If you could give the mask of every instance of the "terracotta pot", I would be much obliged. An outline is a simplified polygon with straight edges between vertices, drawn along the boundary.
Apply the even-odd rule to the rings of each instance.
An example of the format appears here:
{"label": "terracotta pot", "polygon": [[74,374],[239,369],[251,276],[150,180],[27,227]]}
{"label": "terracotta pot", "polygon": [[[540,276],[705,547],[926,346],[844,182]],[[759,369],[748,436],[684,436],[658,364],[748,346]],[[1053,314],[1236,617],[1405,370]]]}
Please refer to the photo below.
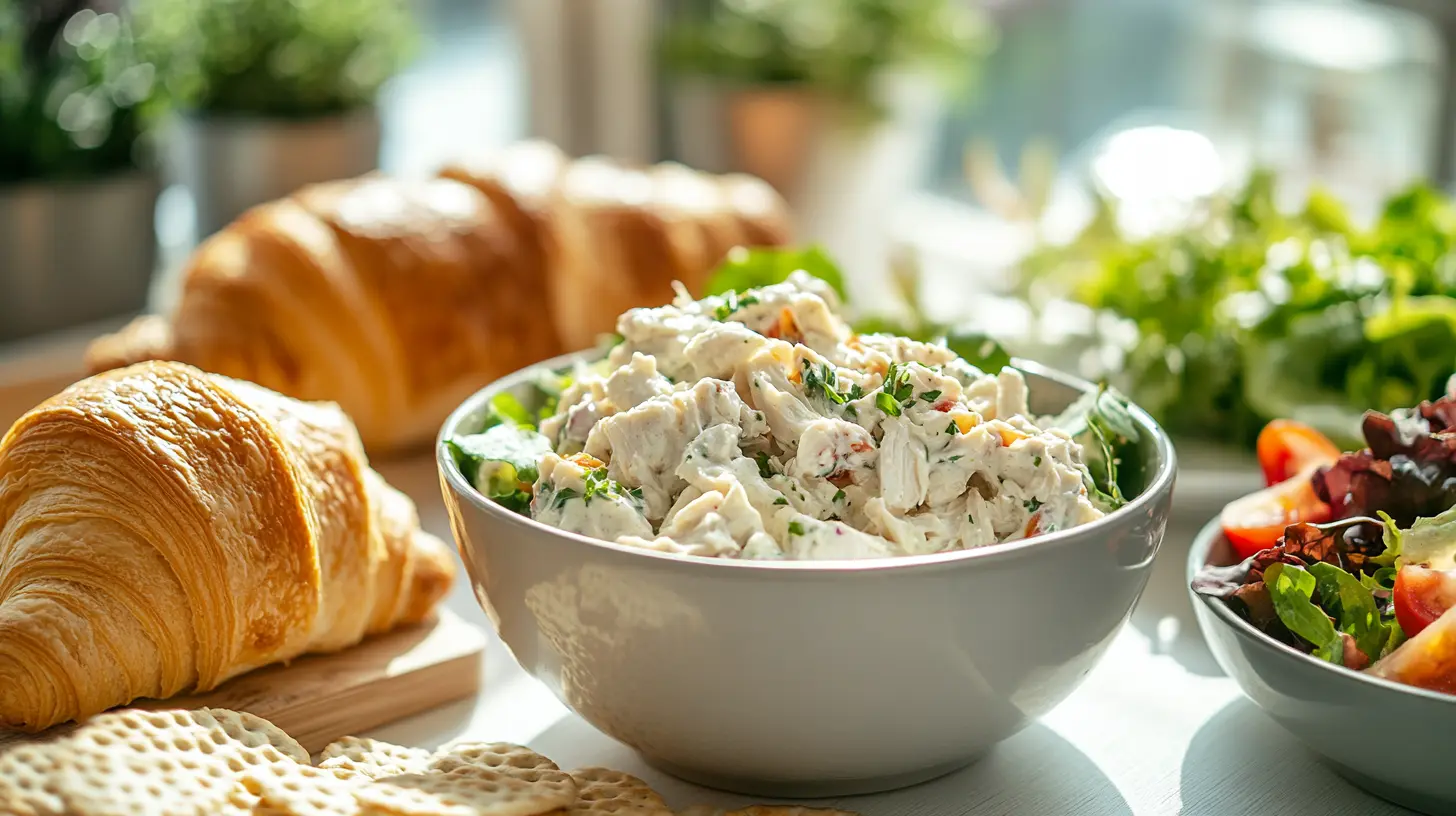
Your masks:
{"label": "terracotta pot", "polygon": [[796,86],[763,86],[729,91],[726,100],[733,163],[736,168],[764,179],[786,196],[793,197],[802,181],[802,171],[824,124],[826,107],[818,94],[807,88]]}

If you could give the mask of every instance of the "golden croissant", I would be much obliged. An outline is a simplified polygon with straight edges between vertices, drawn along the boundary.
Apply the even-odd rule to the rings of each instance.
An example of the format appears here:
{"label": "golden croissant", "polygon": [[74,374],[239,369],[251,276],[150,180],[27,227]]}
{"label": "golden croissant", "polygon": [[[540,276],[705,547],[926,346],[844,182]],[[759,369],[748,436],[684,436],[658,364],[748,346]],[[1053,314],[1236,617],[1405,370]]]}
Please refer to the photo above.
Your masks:
{"label": "golden croissant", "polygon": [[177,360],[220,374],[246,379],[300,399],[335,401],[353,418],[368,449],[377,452],[409,448],[431,439],[450,409],[490,380],[562,351],[588,347],[629,307],[664,303],[672,297],[671,280],[682,280],[695,291],[732,246],[786,244],[790,236],[783,202],[764,182],[741,176],[712,177],[669,163],[639,171],[596,159],[570,160],[548,143],[527,141],[488,158],[451,165],[434,180],[408,182],[377,176],[305,188],[289,198],[255,208],[201,246],[184,272],[175,312],[144,318],[92,345],[87,362],[93,373],[151,358]]}
{"label": "golden croissant", "polygon": [[21,417],[0,442],[0,726],[36,730],[145,697],[165,698],[187,690],[205,691],[242,672],[307,653],[340,650],[371,634],[427,618],[454,578],[454,559],[442,543],[419,529],[414,505],[368,468],[358,434],[335,405],[299,402],[256,386],[169,362],[149,362],[82,380]]}
{"label": "golden croissant", "polygon": [[198,248],[185,271],[177,309],[170,318],[144,317],[114,336],[99,339],[87,353],[92,372],[149,359],[169,359],[258,384],[300,399],[336,401],[353,419],[366,444],[376,451],[406,446],[432,437],[446,413],[482,384],[556,351],[544,293],[522,262],[518,239],[485,196],[467,185],[441,179],[410,183],[373,175],[362,179],[306,187],[292,197],[255,208]]}

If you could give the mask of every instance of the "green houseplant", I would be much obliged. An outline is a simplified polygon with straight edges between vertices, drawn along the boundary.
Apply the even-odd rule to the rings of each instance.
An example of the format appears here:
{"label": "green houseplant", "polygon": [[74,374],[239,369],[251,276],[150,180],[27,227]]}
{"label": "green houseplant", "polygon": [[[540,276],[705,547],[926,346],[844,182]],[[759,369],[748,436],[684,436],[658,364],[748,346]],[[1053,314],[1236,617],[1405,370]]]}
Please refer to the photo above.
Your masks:
{"label": "green houseplant", "polygon": [[139,53],[130,19],[119,1],[57,0],[41,3],[24,0],[0,0],[0,341],[142,309],[155,260],[154,211],[158,185],[148,159],[146,124],[158,101],[154,67]]}
{"label": "green houseplant", "polygon": [[380,133],[374,104],[381,87],[405,64],[415,37],[407,0],[135,0],[142,48],[154,62],[175,115],[170,148],[174,174],[191,190],[197,209],[199,234],[206,234],[226,224],[250,206],[288,194],[304,184],[365,173],[377,165]]}
{"label": "green houseplant", "polygon": [[[678,93],[679,130],[693,128],[682,119],[703,119],[704,105],[691,100],[709,89],[717,96],[723,124],[702,126],[702,132],[715,128],[730,135],[727,158],[684,156],[690,163],[756,172],[787,193],[804,180],[794,177],[827,128],[865,128],[914,115],[903,102],[916,99],[918,86],[906,91],[907,78],[920,87],[928,77],[944,81],[946,87],[964,86],[994,41],[988,21],[973,8],[957,0],[713,0],[681,6],[663,31],[660,47],[664,68],[687,93]],[[684,151],[713,141],[707,132],[678,133]]]}
{"label": "green houseplant", "polygon": [[885,71],[907,67],[930,70],[954,82],[963,81],[992,41],[986,20],[967,5],[953,0],[720,0],[682,15],[663,33],[662,52],[666,67],[676,74],[711,77],[742,85],[807,86],[867,118],[887,115],[885,101],[876,94],[875,79]]}
{"label": "green houseplant", "polygon": [[697,0],[676,5],[660,36],[660,56],[665,70],[675,159],[715,172],[742,171],[761,177],[783,193],[796,212],[800,236],[820,242],[843,261],[854,290],[869,298],[888,295],[882,271],[892,261],[889,237],[883,227],[885,210],[909,195],[931,160],[948,90],[967,89],[994,42],[994,29],[986,16],[964,0]]}

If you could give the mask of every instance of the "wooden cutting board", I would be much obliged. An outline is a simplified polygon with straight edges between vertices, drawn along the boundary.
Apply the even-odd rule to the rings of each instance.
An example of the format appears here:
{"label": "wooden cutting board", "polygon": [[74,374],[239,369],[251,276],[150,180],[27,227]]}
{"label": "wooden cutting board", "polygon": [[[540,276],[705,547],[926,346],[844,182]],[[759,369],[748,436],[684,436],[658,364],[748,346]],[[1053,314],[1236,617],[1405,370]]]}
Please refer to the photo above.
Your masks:
{"label": "wooden cutting board", "polygon": [[[478,693],[486,637],[481,630],[444,609],[435,621],[368,639],[362,644],[335,654],[303,657],[287,665],[268,666],[231,680],[209,693],[158,701],[140,700],[133,706],[148,709],[216,707],[247,712],[269,720],[299,741],[312,754],[342,736],[358,735],[385,724]],[[11,732],[0,732],[0,744],[25,737]]]}

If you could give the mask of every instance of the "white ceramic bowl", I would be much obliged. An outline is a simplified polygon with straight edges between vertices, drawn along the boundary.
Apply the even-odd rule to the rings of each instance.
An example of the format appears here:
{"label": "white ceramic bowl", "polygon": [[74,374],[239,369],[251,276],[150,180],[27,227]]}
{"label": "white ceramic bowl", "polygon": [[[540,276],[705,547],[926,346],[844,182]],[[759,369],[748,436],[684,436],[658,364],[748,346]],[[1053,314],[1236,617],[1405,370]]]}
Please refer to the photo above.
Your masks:
{"label": "white ceramic bowl", "polygon": [[[1450,737],[1456,726],[1456,696],[1404,685],[1340,667],[1299,652],[1268,637],[1218,599],[1191,591],[1198,623],[1219,665],[1236,681],[1253,702],[1351,782],[1380,797],[1433,816],[1456,813],[1456,742]],[[1191,583],[1205,565],[1226,566],[1239,562],[1216,517],[1205,528],[1190,547],[1185,578]]]}
{"label": "white ceramic bowl", "polygon": [[[478,599],[516,659],[580,716],[666,771],[701,784],[755,795],[816,797],[877,791],[912,784],[964,766],[1062,701],[1091,669],[1135,606],[1163,536],[1174,483],[1175,457],[1166,435],[1143,412],[1133,413],[1146,439],[1148,487],[1125,508],[1091,524],[1033,539],[970,551],[872,561],[768,562],[705,559],[656,553],[566,533],[505,510],[471,488],[442,443],[436,454],[452,527]],[[527,400],[538,368],[567,365],[571,358],[559,358],[505,378],[471,397],[445,422],[440,439],[479,430],[490,398],[505,390]],[[1058,412],[1091,385],[1020,361],[1030,383],[1033,411]]]}

